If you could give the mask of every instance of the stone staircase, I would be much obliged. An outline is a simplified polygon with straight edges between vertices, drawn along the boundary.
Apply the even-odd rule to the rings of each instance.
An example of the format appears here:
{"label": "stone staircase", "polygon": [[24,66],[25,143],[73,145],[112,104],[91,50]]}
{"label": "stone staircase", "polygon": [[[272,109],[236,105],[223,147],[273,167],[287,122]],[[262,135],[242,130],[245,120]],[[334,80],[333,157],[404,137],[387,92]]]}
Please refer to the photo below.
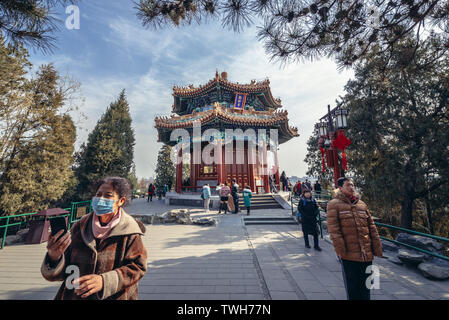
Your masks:
{"label": "stone staircase", "polygon": [[[282,209],[283,207],[276,201],[272,195],[268,194],[254,194],[253,192],[253,195],[251,199],[251,210],[264,209]],[[244,210],[244,206],[243,195],[239,193],[239,206],[241,210]]]}
{"label": "stone staircase", "polygon": [[293,216],[276,216],[272,215],[274,216],[249,216],[243,217],[243,221],[245,225],[298,225],[298,223]]}

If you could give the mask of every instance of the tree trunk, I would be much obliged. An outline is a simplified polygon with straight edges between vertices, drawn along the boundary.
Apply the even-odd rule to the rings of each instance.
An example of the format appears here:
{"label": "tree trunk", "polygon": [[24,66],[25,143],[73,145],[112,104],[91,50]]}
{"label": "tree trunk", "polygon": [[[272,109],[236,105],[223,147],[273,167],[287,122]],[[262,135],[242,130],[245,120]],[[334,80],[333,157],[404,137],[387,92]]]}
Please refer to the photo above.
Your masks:
{"label": "tree trunk", "polygon": [[401,222],[401,226],[402,228],[411,229],[412,225],[412,219],[413,205],[413,201],[412,197],[409,196],[411,195],[406,194],[406,198],[402,201],[402,207]]}
{"label": "tree trunk", "polygon": [[432,213],[430,203],[430,201],[427,195],[425,198],[426,212],[429,229],[431,234],[434,234],[434,231],[432,217]]}

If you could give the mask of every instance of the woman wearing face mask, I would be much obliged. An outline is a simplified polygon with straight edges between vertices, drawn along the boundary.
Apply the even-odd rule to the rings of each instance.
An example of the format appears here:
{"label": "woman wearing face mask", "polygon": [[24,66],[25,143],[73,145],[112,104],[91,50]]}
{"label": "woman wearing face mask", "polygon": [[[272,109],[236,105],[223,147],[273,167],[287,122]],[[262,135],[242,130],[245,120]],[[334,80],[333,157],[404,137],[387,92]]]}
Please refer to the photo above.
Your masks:
{"label": "woman wearing face mask", "polygon": [[59,239],[58,238],[62,231],[49,238],[47,246],[48,251],[44,259],[41,269],[42,276],[49,281],[64,281],[54,299],[85,299],[134,300],[138,298],[138,281],[143,277],[147,270],[147,252],[141,237],[145,232],[145,228],[142,223],[136,220],[124,211],[123,206],[129,198],[130,186],[126,179],[118,177],[109,177],[96,182],[98,187],[95,196],[92,200],[92,212],[73,225],[70,231]]}

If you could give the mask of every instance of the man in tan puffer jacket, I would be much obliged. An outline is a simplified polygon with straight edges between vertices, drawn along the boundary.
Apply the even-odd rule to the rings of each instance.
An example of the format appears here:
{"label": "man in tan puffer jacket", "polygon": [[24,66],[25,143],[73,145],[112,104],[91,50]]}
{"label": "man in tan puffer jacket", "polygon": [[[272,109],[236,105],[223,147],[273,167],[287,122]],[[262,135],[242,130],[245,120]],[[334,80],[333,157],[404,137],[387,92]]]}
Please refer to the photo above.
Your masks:
{"label": "man in tan puffer jacket", "polygon": [[382,245],[375,225],[367,206],[354,191],[354,184],[351,179],[343,177],[339,179],[337,183],[339,190],[334,199],[329,202],[327,206],[327,223],[330,236],[334,246],[335,251],[342,264],[343,277],[347,294],[349,300],[370,300],[370,291],[366,284],[366,280],[370,273],[366,273],[368,266],[372,265],[373,256],[382,257]]}

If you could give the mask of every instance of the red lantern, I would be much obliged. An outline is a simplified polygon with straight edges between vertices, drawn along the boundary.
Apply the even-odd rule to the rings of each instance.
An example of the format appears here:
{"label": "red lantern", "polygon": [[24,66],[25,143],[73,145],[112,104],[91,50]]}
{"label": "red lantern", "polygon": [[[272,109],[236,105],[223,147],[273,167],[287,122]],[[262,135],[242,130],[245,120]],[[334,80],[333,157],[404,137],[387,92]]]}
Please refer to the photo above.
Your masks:
{"label": "red lantern", "polygon": [[342,150],[342,159],[343,169],[347,171],[347,159],[345,151],[345,148],[350,145],[353,142],[345,136],[343,130],[339,130],[336,139],[332,142],[332,146],[337,149]]}

